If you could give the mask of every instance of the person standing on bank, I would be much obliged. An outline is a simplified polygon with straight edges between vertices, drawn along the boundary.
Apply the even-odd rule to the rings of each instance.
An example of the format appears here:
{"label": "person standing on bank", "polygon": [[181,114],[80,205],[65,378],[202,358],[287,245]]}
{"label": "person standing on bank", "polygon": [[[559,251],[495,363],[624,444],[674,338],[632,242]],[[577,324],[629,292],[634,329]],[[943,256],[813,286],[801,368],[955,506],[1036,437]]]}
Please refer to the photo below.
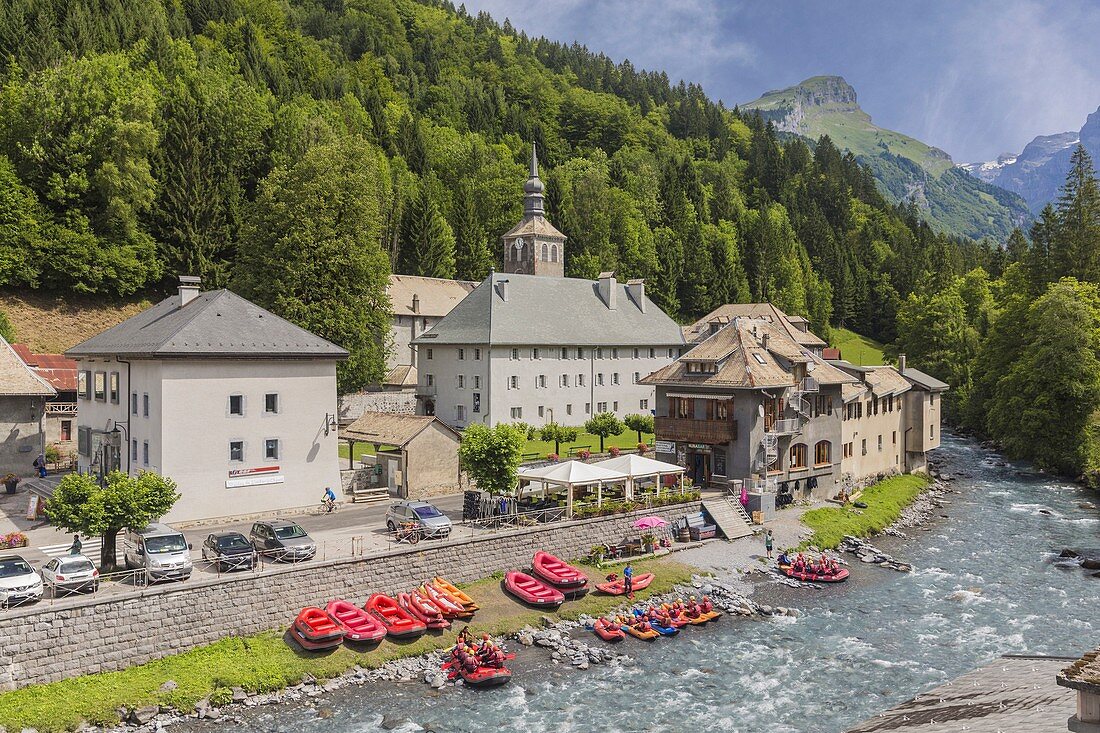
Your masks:
{"label": "person standing on bank", "polygon": [[78,534],[74,535],[73,542],[69,549],[69,555],[73,556],[81,554],[82,550],[82,543],[80,539]]}
{"label": "person standing on bank", "polygon": [[632,600],[634,596],[632,586],[633,571],[632,567],[628,564],[623,571],[624,591],[626,596]]}
{"label": "person standing on bank", "polygon": [[770,529],[765,530],[764,538],[767,558],[771,559],[773,551],[773,535]]}

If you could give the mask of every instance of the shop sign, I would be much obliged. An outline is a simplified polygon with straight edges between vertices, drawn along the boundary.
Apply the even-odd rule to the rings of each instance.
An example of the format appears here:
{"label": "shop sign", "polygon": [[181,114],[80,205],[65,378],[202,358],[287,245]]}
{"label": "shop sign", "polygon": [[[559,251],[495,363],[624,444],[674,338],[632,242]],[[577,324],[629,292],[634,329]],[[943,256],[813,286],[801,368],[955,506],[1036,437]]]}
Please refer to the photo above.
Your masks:
{"label": "shop sign", "polygon": [[229,478],[238,478],[266,474],[278,474],[281,466],[274,465],[272,466],[266,466],[250,468],[234,469],[229,471]]}
{"label": "shop sign", "polygon": [[711,452],[711,446],[704,444],[693,443],[689,443],[686,447],[697,452]]}
{"label": "shop sign", "polygon": [[225,482],[225,488],[233,488],[285,483],[285,476],[278,474],[258,474],[260,475],[247,476],[240,478],[230,479]]}
{"label": "shop sign", "polygon": [[675,453],[676,446],[674,441],[669,441],[657,440],[655,443],[655,452],[669,454]]}

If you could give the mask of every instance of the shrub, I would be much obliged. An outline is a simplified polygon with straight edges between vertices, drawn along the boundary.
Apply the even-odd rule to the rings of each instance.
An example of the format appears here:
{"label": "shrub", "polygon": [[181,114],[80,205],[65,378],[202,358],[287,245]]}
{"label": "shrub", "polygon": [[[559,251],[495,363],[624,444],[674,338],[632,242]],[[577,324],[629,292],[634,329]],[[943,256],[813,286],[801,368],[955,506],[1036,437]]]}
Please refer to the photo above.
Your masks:
{"label": "shrub", "polygon": [[45,448],[45,457],[48,463],[58,463],[61,459],[61,452],[58,446],[51,444]]}
{"label": "shrub", "polygon": [[582,449],[584,450],[579,451],[577,455],[581,460],[588,460],[592,455],[591,451],[587,449]]}
{"label": "shrub", "polygon": [[560,460],[559,455],[556,453],[551,453],[547,454],[547,459],[551,461],[556,463]]}
{"label": "shrub", "polygon": [[612,446],[609,451],[611,457],[618,457],[622,451],[618,447]]}
{"label": "shrub", "polygon": [[649,447],[645,442],[639,442],[636,447],[639,454],[644,455],[647,451]]}

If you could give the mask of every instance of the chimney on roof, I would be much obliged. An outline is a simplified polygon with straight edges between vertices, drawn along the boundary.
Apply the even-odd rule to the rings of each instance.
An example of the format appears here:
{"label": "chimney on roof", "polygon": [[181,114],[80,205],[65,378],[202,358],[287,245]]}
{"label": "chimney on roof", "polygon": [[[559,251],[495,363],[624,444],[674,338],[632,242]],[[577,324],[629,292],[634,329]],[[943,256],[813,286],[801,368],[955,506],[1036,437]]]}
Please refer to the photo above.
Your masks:
{"label": "chimney on roof", "polygon": [[412,310],[413,314],[420,314],[420,300],[418,294],[414,293],[412,297]]}
{"label": "chimney on roof", "polygon": [[613,272],[601,272],[598,281],[598,291],[601,298],[609,310],[617,310],[617,305],[616,300],[617,284]]}
{"label": "chimney on roof", "polygon": [[201,278],[196,276],[180,275],[178,291],[179,293],[179,306],[183,307],[200,295],[201,282]]}
{"label": "chimney on roof", "polygon": [[645,283],[644,279],[633,279],[627,281],[627,290],[628,294],[642,313],[646,313]]}
{"label": "chimney on roof", "polygon": [[898,353],[898,372],[904,372],[906,368],[906,355],[903,353]]}
{"label": "chimney on roof", "polygon": [[762,342],[762,347],[767,350],[769,341],[769,333],[764,333],[761,340]]}

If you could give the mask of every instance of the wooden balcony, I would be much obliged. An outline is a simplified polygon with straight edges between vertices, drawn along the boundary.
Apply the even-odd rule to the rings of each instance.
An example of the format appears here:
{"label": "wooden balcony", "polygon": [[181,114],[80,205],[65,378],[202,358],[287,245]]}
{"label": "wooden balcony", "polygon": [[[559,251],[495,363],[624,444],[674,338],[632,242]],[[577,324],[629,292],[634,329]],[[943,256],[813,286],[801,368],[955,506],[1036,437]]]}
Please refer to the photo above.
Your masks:
{"label": "wooden balcony", "polygon": [[665,417],[655,417],[656,439],[683,442],[709,444],[723,444],[736,440],[737,434],[737,421],[732,419],[718,420]]}

